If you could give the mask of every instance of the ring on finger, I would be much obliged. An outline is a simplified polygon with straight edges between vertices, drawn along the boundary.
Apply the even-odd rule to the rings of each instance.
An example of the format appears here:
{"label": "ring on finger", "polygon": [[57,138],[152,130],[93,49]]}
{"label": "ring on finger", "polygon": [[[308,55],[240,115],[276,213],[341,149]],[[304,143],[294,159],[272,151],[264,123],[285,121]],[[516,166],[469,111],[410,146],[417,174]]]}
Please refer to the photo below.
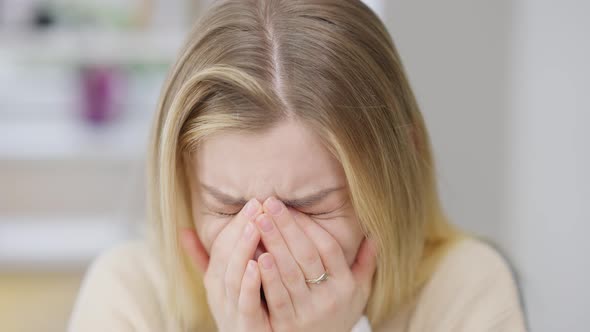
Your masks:
{"label": "ring on finger", "polygon": [[328,278],[328,273],[327,271],[323,273],[323,274],[316,278],[310,279],[306,279],[305,282],[307,283],[314,284],[318,284],[322,282],[327,280]]}

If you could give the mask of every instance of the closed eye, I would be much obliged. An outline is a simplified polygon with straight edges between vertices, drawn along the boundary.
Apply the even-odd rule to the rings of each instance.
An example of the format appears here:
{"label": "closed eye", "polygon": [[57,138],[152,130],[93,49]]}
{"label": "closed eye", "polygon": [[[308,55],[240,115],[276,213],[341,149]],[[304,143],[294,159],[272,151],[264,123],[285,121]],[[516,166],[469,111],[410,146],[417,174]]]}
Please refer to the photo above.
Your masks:
{"label": "closed eye", "polygon": [[[307,215],[311,217],[316,217],[329,214],[336,211],[340,209],[348,203],[348,200],[346,200],[337,208],[327,212],[315,213],[308,213],[301,211],[300,212]],[[211,209],[209,209],[213,214],[223,218],[229,218],[234,216],[238,214],[240,211],[238,211],[234,213],[229,213],[214,211]],[[299,209],[298,207],[294,207],[288,204],[285,206],[293,208],[300,210]]]}
{"label": "closed eye", "polygon": [[239,213],[225,213],[213,211],[211,211],[215,214],[219,216],[227,217],[231,217],[236,215]]}
{"label": "closed eye", "polygon": [[322,213],[304,213],[310,216],[316,216],[329,214],[331,212],[326,212]]}
{"label": "closed eye", "polygon": [[[226,213],[214,211],[211,211],[215,214],[222,217],[232,217],[238,214],[240,212],[232,213]],[[310,216],[316,216],[325,215],[331,212],[315,213],[303,213]]]}

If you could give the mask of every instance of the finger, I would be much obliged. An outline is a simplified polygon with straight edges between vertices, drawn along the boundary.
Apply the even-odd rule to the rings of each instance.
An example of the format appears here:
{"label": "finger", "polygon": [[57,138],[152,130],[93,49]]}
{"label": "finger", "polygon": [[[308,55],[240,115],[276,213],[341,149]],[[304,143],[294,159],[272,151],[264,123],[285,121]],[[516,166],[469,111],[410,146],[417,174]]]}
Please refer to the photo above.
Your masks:
{"label": "finger", "polygon": [[180,239],[181,245],[184,251],[189,257],[191,261],[203,275],[206,271],[209,263],[209,256],[206,251],[197,235],[196,230],[191,228],[184,228],[180,230]]}
{"label": "finger", "polygon": [[298,265],[302,271],[305,279],[312,279],[320,276],[326,271],[314,243],[308,237],[294,220],[293,215],[281,201],[271,196],[264,202],[263,206],[264,210],[271,214],[274,219],[276,225],[285,241],[290,252],[295,259]]}
{"label": "finger", "polygon": [[260,239],[259,233],[255,225],[249,221],[245,227],[231,257],[230,256],[225,276],[226,298],[236,304],[237,304],[242,282],[247,265],[251,257],[252,257]]}
{"label": "finger", "polygon": [[256,219],[256,223],[260,231],[262,241],[268,252],[272,254],[275,259],[277,267],[284,285],[287,290],[294,305],[298,307],[308,300],[309,290],[305,281],[303,273],[295,260],[291,254],[280,232],[277,228],[275,223],[267,213],[262,213]]}
{"label": "finger", "polygon": [[212,244],[210,258],[210,267],[212,275],[221,280],[224,278],[226,271],[228,261],[243,230],[248,221],[253,221],[256,215],[262,212],[262,208],[257,199],[253,198],[246,204],[244,206],[240,212],[233,218],[222,232],[218,236]]}
{"label": "finger", "polygon": [[295,221],[300,225],[302,229],[315,245],[318,251],[322,261],[331,279],[344,276],[350,273],[350,269],[347,262],[340,244],[335,240],[333,236],[302,213],[295,211],[294,216]]}
{"label": "finger", "polygon": [[238,313],[241,315],[242,321],[248,321],[262,313],[262,308],[260,296],[261,278],[257,263],[253,260],[249,260],[246,265],[245,272],[241,281],[241,285],[238,302]]}
{"label": "finger", "polygon": [[362,243],[358,251],[356,260],[351,267],[352,273],[363,291],[364,296],[368,296],[370,293],[373,275],[376,269],[376,255],[377,253],[375,244],[369,238],[365,238]]}
{"label": "finger", "polygon": [[280,320],[285,321],[291,320],[295,316],[293,304],[276,265],[276,261],[270,253],[264,253],[259,258],[258,263],[265,297],[270,315]]}

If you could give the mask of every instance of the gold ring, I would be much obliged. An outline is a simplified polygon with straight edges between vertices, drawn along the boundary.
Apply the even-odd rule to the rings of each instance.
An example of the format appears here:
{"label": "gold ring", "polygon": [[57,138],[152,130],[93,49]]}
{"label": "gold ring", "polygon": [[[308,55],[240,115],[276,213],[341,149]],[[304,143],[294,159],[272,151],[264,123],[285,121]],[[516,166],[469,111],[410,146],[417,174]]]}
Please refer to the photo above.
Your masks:
{"label": "gold ring", "polygon": [[328,275],[327,271],[320,276],[314,279],[306,279],[305,282],[307,283],[318,284],[328,279]]}

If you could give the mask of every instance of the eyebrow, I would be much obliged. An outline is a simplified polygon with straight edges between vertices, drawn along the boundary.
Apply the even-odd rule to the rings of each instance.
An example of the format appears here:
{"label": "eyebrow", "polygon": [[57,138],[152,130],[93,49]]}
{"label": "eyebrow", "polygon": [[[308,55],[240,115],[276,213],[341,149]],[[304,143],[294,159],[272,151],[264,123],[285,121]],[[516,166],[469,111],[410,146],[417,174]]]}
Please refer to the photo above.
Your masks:
{"label": "eyebrow", "polygon": [[[304,197],[293,199],[283,199],[280,197],[276,198],[280,200],[287,206],[295,208],[301,208],[310,207],[317,203],[331,193],[337,191],[345,189],[344,185],[339,187],[335,187],[324,189],[310,195]],[[209,185],[202,183],[200,183],[203,188],[219,201],[223,204],[234,206],[238,206],[245,205],[249,200],[242,197],[236,198],[221,191]]]}

